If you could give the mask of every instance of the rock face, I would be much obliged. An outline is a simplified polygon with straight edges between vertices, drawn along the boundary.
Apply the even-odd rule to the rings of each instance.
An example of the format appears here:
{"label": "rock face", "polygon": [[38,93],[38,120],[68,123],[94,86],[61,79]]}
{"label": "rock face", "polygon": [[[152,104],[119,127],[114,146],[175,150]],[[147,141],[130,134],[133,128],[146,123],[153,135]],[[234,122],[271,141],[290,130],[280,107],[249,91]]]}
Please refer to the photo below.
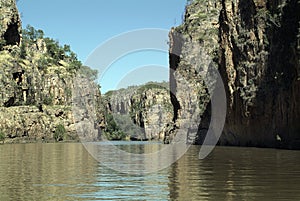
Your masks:
{"label": "rock face", "polygon": [[51,133],[53,135],[56,125],[63,124],[71,137],[67,139],[76,139],[76,134],[72,114],[71,105],[73,82],[74,74],[66,70],[65,66],[47,66],[47,71],[40,70],[36,60],[41,55],[38,53],[30,60],[16,60],[14,56],[7,50],[0,51],[0,62],[1,66],[0,73],[0,84],[1,90],[0,97],[0,118],[1,116],[0,130],[7,135],[8,138],[12,138],[18,141],[18,137],[31,140],[44,138],[51,139]]}
{"label": "rock face", "polygon": [[85,76],[78,74],[74,80],[74,86],[72,89],[72,107],[73,123],[81,142],[86,142],[97,141],[101,139],[101,127],[103,128],[104,117],[101,109],[102,105],[100,90],[96,83],[92,82]]}
{"label": "rock face", "polygon": [[[296,0],[286,1],[240,1],[234,3],[224,0],[220,17],[220,43],[221,47],[220,68],[225,81],[228,98],[228,116],[223,135],[220,141],[221,144],[243,145],[271,147],[275,147],[279,142],[283,147],[290,148],[300,148],[300,81],[299,77],[300,45],[300,2]],[[276,143],[277,138],[282,140]]]}
{"label": "rock face", "polygon": [[6,108],[4,107],[0,108],[0,117],[1,132],[5,133],[7,138],[5,142],[19,142],[52,141],[56,126],[60,124],[64,125],[67,131],[65,138],[65,140],[77,140],[77,134],[73,119],[72,108],[67,106],[60,106],[56,107],[45,106],[42,113],[37,106],[18,106],[16,107],[12,107]]}
{"label": "rock face", "polygon": [[[202,121],[198,126],[197,144],[205,137],[203,131],[208,128],[210,116],[209,98],[202,83],[201,70],[207,71],[208,67],[216,64],[223,79],[227,97],[227,116],[223,133],[219,141],[220,145],[252,146],[267,147],[300,148],[300,104],[300,74],[300,2],[296,0],[268,1],[263,0],[211,1],[204,1],[196,0],[187,6],[184,23],[171,31],[170,36],[171,45],[170,50],[171,87],[175,93],[172,94],[171,98],[174,109],[174,121],[175,127],[181,127],[181,122],[189,116],[181,113],[193,107],[192,113],[200,114]],[[177,132],[168,132],[166,135],[167,139],[172,137]],[[188,87],[183,86],[184,81],[189,83]],[[212,61],[204,63],[207,58]],[[193,97],[187,102],[189,96]],[[204,93],[199,92],[204,89]]]}
{"label": "rock face", "polygon": [[129,114],[131,107],[132,96],[136,93],[136,87],[129,87],[125,89],[121,89],[116,91],[112,91],[107,94],[107,96],[109,100],[108,105],[109,103],[109,110],[115,113],[122,114]]}
{"label": "rock face", "polygon": [[0,0],[0,50],[3,46],[8,45],[16,45],[20,44],[21,34],[21,23],[20,19],[16,5],[15,0]]}
{"label": "rock face", "polygon": [[[75,120],[72,108],[72,93],[74,89],[74,81],[77,74],[83,75],[93,73],[91,69],[82,66],[68,46],[61,47],[57,42],[48,38],[44,38],[41,30],[36,30],[32,27],[27,33],[21,41],[21,24],[15,1],[11,0],[1,0],[0,3],[1,16],[0,21],[0,38],[2,42],[0,49],[0,132],[6,136],[6,141],[9,142],[44,140],[54,140],[55,129],[60,125],[66,130],[64,139],[69,140],[78,140],[75,124],[80,122],[83,119]],[[93,87],[86,89],[86,93],[91,93],[96,94],[94,99],[100,99],[100,90],[94,84]],[[89,136],[94,139],[99,135]],[[83,83],[76,83],[77,86]],[[97,118],[100,116],[97,112]],[[94,120],[100,122],[96,119]]]}
{"label": "rock face", "polygon": [[[217,58],[219,45],[218,42],[218,21],[219,19],[218,14],[221,7],[221,3],[217,1],[196,1],[186,7],[185,22],[180,26],[172,29],[170,33],[170,79],[171,99],[174,111],[173,125],[166,129],[165,138],[165,142],[168,143],[175,137],[177,128],[190,128],[194,130],[197,130],[201,119],[209,102],[209,96],[207,86],[210,83],[205,83],[204,79],[209,71],[209,68],[216,69],[217,67]],[[190,141],[196,140],[194,135],[191,139],[187,139]]]}
{"label": "rock face", "polygon": [[163,140],[163,128],[171,121],[172,115],[171,103],[169,97],[169,90],[162,88],[150,88],[136,94],[132,98],[130,114],[135,124],[139,125],[140,127],[144,128],[145,132],[145,138],[150,139]]}
{"label": "rock face", "polygon": [[[0,52],[0,59],[2,66],[0,70],[1,73],[0,86],[3,90],[1,92],[0,107],[7,107],[16,106],[24,104],[42,104],[67,105],[71,103],[71,97],[72,81],[74,74],[73,72],[68,72],[66,68],[68,64],[64,63],[57,65],[48,66],[48,63],[43,66],[39,66],[38,61],[43,53],[36,53],[34,57],[29,60],[26,59],[22,60],[17,60],[9,51],[5,50]],[[41,70],[41,68],[46,68],[46,70]]]}
{"label": "rock face", "polygon": [[[169,96],[169,90],[159,83],[152,84],[148,84],[137,87],[131,87],[112,92],[108,96],[108,106],[110,111],[113,115],[117,124],[128,134],[131,139],[152,140],[163,140],[163,130],[170,121],[171,123],[172,113],[172,108]],[[135,125],[140,129],[128,129],[126,122]],[[128,119],[125,123],[124,119]]]}

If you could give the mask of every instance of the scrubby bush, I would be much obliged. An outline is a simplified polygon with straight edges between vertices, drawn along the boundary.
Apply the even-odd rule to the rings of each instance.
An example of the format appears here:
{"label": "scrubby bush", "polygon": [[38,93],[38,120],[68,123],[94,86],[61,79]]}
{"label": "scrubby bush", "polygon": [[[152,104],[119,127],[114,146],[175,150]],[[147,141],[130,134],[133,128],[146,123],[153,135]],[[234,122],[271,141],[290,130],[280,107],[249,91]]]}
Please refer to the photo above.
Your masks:
{"label": "scrubby bush", "polygon": [[0,132],[0,142],[1,140],[4,144],[5,137],[5,134],[2,132]]}
{"label": "scrubby bush", "polygon": [[37,30],[33,27],[31,25],[27,25],[25,30],[24,28],[22,31],[22,36],[24,41],[28,42],[32,42],[37,40],[38,39],[42,39],[44,37],[44,33],[43,31],[39,29]]}
{"label": "scrubby bush", "polygon": [[39,70],[43,70],[45,71],[50,63],[52,62],[51,59],[51,58],[43,56],[41,56],[37,61],[38,68]]}
{"label": "scrubby bush", "polygon": [[90,68],[91,67],[85,66],[81,66],[80,70],[79,68],[79,73],[85,76],[87,79],[92,80],[92,81],[97,79],[98,71]]}
{"label": "scrubby bush", "polygon": [[26,59],[27,54],[26,47],[24,43],[22,43],[20,47],[20,58],[22,59]]}
{"label": "scrubby bush", "polygon": [[115,121],[113,115],[111,114],[106,114],[106,125],[107,123],[104,134],[107,139],[110,140],[124,140],[126,138],[126,134],[123,132],[121,130]]}
{"label": "scrubby bush", "polygon": [[42,39],[45,42],[47,51],[45,56],[48,56],[52,58],[52,62],[57,65],[60,60],[65,60],[69,63],[74,67],[77,67],[78,70],[82,65],[81,62],[77,59],[77,55],[72,51],[69,45],[65,45],[61,46],[58,41],[48,37],[44,37],[44,33],[42,30],[38,29],[38,30],[31,26],[32,25],[27,25],[27,27],[26,28],[22,30],[22,38],[23,36],[22,45],[24,46],[20,48],[24,48],[22,54],[23,59],[25,59],[26,49],[23,47],[27,46],[29,47],[33,44],[35,44],[38,39]]}
{"label": "scrubby bush", "polygon": [[[86,66],[83,66],[82,62],[78,59],[77,55],[72,51],[70,45],[61,45],[58,41],[48,37],[45,37],[43,31],[39,29],[36,29],[29,24],[25,29],[22,30],[22,38],[23,38],[21,46],[20,45],[19,55],[21,59],[25,59],[28,57],[34,57],[34,52],[29,48],[34,46],[38,40],[42,40],[45,44],[46,48],[46,52],[43,56],[39,58],[37,62],[39,70],[46,70],[48,66],[55,65],[61,65],[60,61],[64,60],[63,61],[69,64],[65,66],[67,71],[71,73],[77,73],[82,74],[91,80],[96,80],[98,72]],[[0,40],[0,49],[5,44],[5,40]]]}
{"label": "scrubby bush", "polygon": [[51,95],[47,96],[46,95],[43,99],[43,103],[46,105],[52,105],[53,103],[53,99],[55,98]]}
{"label": "scrubby bush", "polygon": [[60,124],[58,125],[57,125],[54,133],[54,137],[53,135],[54,139],[58,142],[59,141],[63,141],[65,137],[66,133],[66,129],[65,129],[64,125]]}

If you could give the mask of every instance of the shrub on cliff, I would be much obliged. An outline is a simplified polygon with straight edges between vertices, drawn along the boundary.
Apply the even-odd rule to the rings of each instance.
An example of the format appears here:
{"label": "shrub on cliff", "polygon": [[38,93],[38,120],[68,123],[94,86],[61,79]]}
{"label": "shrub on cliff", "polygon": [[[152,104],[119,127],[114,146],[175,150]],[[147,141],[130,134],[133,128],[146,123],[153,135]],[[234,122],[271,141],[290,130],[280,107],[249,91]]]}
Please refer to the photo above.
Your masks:
{"label": "shrub on cliff", "polygon": [[37,30],[33,27],[31,25],[27,25],[26,27],[27,28],[22,30],[22,36],[24,41],[28,43],[28,42],[32,42],[37,40],[38,39],[42,39],[44,37],[44,33],[43,31],[39,29]]}
{"label": "shrub on cliff", "polygon": [[0,132],[0,141],[4,142],[5,138],[5,134],[2,132]]}
{"label": "shrub on cliff", "polygon": [[27,25],[27,27],[26,28],[22,30],[22,36],[23,38],[21,48],[21,58],[25,59],[26,57],[26,47],[30,49],[29,47],[30,47],[38,41],[38,39],[42,39],[45,43],[47,52],[44,56],[45,57],[49,57],[47,61],[48,63],[52,63],[53,64],[58,65],[60,60],[65,60],[70,66],[68,70],[77,70],[81,68],[82,64],[78,59],[76,54],[72,51],[69,45],[60,45],[58,41],[48,37],[44,37],[44,33],[42,30],[38,29],[38,30],[31,26],[32,25]]}
{"label": "shrub on cliff", "polygon": [[79,73],[83,75],[88,79],[92,81],[96,80],[98,75],[98,70],[91,69],[90,67],[86,66],[81,66],[80,70],[79,68]]}
{"label": "shrub on cliff", "polygon": [[52,95],[48,95],[44,97],[43,98],[43,104],[48,105],[52,105],[53,103],[54,97]]}
{"label": "shrub on cliff", "polygon": [[126,134],[120,130],[119,126],[117,124],[114,119],[113,115],[111,114],[107,114],[106,117],[106,125],[107,123],[104,134],[107,139],[110,140],[122,140],[126,139]]}
{"label": "shrub on cliff", "polygon": [[63,141],[66,133],[66,129],[65,129],[64,125],[60,124],[58,125],[57,125],[55,130],[53,138],[58,142],[59,141]]}
{"label": "shrub on cliff", "polygon": [[5,39],[1,39],[0,37],[0,50],[2,50],[6,43]]}
{"label": "shrub on cliff", "polygon": [[142,93],[148,90],[155,89],[163,89],[168,90],[169,86],[169,82],[163,81],[161,82],[149,82],[145,84],[138,87],[138,93]]}

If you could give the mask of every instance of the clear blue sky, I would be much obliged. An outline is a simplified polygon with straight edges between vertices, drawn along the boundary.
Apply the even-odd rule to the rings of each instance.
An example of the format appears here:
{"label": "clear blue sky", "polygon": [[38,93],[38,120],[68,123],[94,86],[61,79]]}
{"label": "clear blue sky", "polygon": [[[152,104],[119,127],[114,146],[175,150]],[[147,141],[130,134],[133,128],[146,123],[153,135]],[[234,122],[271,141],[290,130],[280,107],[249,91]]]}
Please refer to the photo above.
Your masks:
{"label": "clear blue sky", "polygon": [[[100,45],[111,38],[122,33],[138,29],[153,28],[169,29],[173,26],[179,25],[182,21],[186,0],[93,0],[19,0],[18,5],[19,11],[22,15],[22,23],[24,28],[28,23],[38,29],[44,30],[46,36],[56,39],[62,44],[70,44],[72,49],[78,56],[81,61],[85,63],[89,55]],[[139,66],[154,64],[167,67],[168,63],[167,58],[167,53],[148,52],[148,54],[139,53],[134,56],[130,56],[114,63],[115,67],[124,69],[128,72]],[[124,72],[117,75],[106,75],[110,78],[116,78],[101,83],[103,92],[111,89],[118,84],[114,82],[124,76]],[[136,62],[141,60],[148,60],[144,63]],[[167,77],[167,71],[163,72]],[[154,61],[149,61],[150,57]],[[95,65],[90,67],[97,68]]]}

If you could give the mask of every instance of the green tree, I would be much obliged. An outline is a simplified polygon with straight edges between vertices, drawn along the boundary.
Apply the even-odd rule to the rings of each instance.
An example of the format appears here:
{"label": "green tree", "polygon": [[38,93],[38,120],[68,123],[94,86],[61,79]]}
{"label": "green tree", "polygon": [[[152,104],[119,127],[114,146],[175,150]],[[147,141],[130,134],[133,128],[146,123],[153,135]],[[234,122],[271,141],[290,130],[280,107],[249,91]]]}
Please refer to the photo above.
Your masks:
{"label": "green tree", "polygon": [[[37,39],[43,39],[46,45],[47,53],[43,56],[47,57],[47,62],[49,63],[58,65],[59,61],[63,60],[69,64],[68,70],[71,71],[75,71],[79,70],[82,66],[82,63],[78,60],[77,56],[71,49],[70,45],[66,45],[61,46],[58,41],[48,37],[44,37],[44,33],[42,30],[38,29],[38,30],[31,26],[32,25],[27,25],[27,27],[26,28],[22,30],[23,41],[22,41],[20,57],[24,59],[26,58],[26,56],[31,54],[33,52],[26,52],[26,46],[30,47],[31,45],[36,43]],[[43,62],[43,66],[47,66],[44,62],[46,60],[40,61]],[[1,40],[0,42],[0,49],[1,47]]]}
{"label": "green tree", "polygon": [[73,52],[71,50],[70,45],[66,45],[66,43],[63,47],[64,55],[68,57],[70,57],[70,56]]}
{"label": "green tree", "polygon": [[62,49],[60,47],[58,41],[56,41],[52,39],[47,37],[47,38],[44,39],[45,43],[46,43],[47,53],[49,56],[53,58],[56,63],[57,63],[64,58],[64,53]]}
{"label": "green tree", "polygon": [[38,40],[36,39],[40,39],[44,38],[44,32],[41,30],[40,29],[36,30],[33,26],[29,25],[27,25],[25,30],[24,28],[22,31],[22,34],[23,40],[27,41],[31,41],[32,42]]}
{"label": "green tree", "polygon": [[107,125],[106,130],[107,132],[111,132],[112,134],[112,132],[117,130],[119,129],[115,121],[114,120],[113,115],[111,114],[107,114],[106,119]]}
{"label": "green tree", "polygon": [[105,130],[105,136],[106,136],[108,140],[124,140],[126,138],[126,134],[120,130],[119,126],[117,124],[114,119],[113,115],[108,113],[106,116],[106,125],[107,123]]}
{"label": "green tree", "polygon": [[75,71],[79,70],[82,66],[82,65],[81,61],[76,60],[72,60],[74,61],[69,62],[69,69],[67,70],[71,71],[75,70]]}

